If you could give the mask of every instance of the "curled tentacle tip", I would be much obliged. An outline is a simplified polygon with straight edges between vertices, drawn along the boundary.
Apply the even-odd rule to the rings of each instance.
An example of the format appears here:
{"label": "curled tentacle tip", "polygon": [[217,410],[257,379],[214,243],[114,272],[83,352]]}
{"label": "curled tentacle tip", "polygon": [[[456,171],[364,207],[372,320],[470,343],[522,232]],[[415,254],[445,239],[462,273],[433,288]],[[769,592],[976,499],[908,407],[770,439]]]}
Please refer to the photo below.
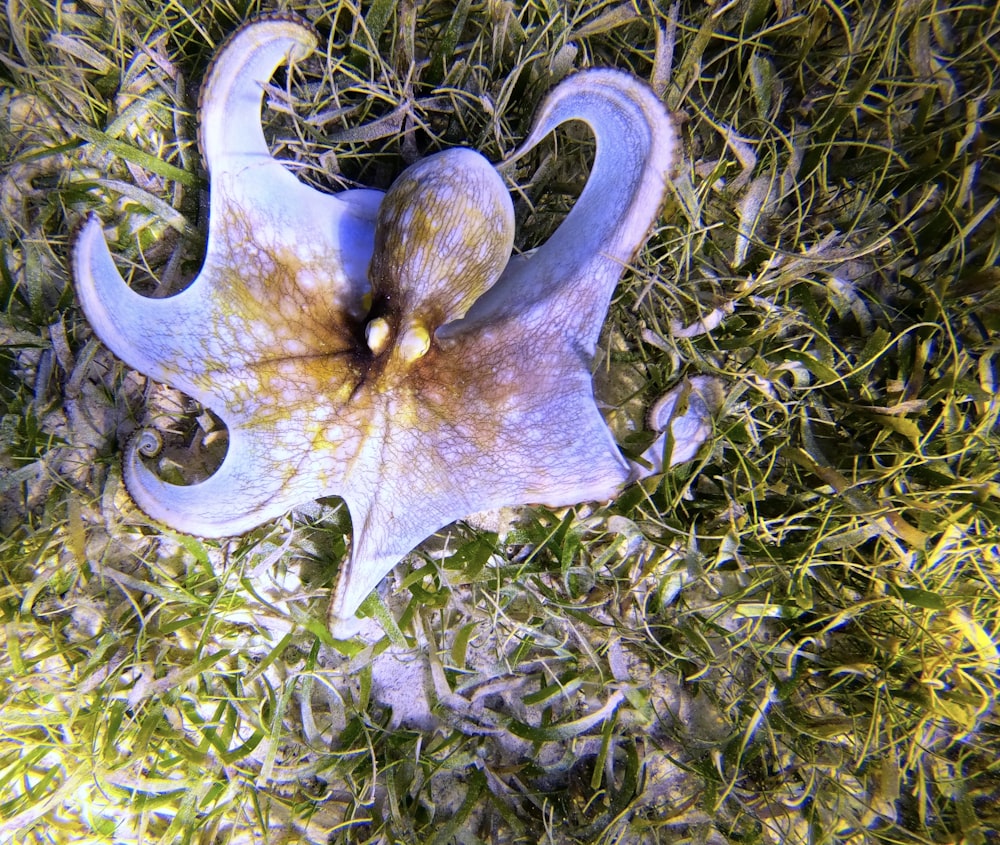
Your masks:
{"label": "curled tentacle tip", "polygon": [[133,447],[139,454],[146,458],[153,458],[160,454],[164,445],[162,436],[157,430],[150,428],[143,428],[135,437]]}
{"label": "curled tentacle tip", "polygon": [[[632,480],[638,480],[663,472],[666,467],[673,466],[692,460],[715,430],[715,419],[722,409],[725,397],[722,383],[717,377],[695,376],[681,382],[657,400],[651,407],[647,415],[647,428],[660,434],[642,456],[642,462],[632,462]],[[665,455],[669,444],[670,456]]]}
{"label": "curled tentacle tip", "polygon": [[695,420],[710,420],[720,411],[724,402],[725,395],[721,381],[717,378],[706,376],[693,376],[683,381],[662,396],[651,406],[647,416],[647,428],[657,432],[664,432],[671,423],[686,417]]}

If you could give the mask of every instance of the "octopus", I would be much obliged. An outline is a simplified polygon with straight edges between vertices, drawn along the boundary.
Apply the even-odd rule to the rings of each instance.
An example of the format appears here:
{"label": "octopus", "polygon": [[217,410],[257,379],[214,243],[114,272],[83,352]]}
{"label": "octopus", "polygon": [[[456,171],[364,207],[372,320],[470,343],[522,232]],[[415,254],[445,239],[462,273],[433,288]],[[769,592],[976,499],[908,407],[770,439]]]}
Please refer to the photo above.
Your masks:
{"label": "octopus", "polygon": [[[510,193],[495,166],[476,150],[458,147],[427,156],[403,171],[386,192],[359,188],[328,194],[302,183],[269,150],[262,127],[263,86],[282,63],[304,59],[319,43],[311,25],[294,15],[272,14],[250,20],[221,47],[208,70],[200,98],[199,142],[209,175],[210,212],[204,265],[189,286],[176,295],[153,300],[133,291],[118,272],[96,213],[84,220],[72,248],[72,274],[81,308],[99,339],[128,366],[197,400],[216,414],[229,430],[226,455],[213,475],[193,485],[167,483],[144,460],[143,438],[133,438],[123,457],[123,479],[134,502],[153,520],[181,532],[212,539],[240,535],[318,497],[341,496],[351,516],[353,541],[333,592],[329,617],[334,636],[355,632],[359,606],[399,561],[430,535],[470,514],[529,503],[558,507],[612,499],[628,483],[691,457],[712,430],[713,391],[693,380],[658,402],[652,418],[660,437],[638,463],[623,457],[595,401],[591,366],[613,291],[660,214],[679,147],[673,120],[651,89],[633,75],[613,69],[579,70],[552,89],[538,108],[530,132],[511,158],[523,155],[566,121],[584,121],[594,134],[596,150],[589,178],[575,204],[548,240],[530,252],[514,255],[515,215]],[[667,434],[673,451],[662,459]]]}

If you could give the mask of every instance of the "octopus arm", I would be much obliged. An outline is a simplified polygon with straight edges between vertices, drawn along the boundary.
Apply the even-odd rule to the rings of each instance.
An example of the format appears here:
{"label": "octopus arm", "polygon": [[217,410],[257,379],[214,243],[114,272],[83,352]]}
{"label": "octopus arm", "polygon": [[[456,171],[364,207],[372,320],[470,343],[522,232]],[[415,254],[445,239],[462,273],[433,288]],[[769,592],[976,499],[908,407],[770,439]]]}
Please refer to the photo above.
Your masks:
{"label": "octopus arm", "polygon": [[[184,533],[210,538],[237,536],[283,515],[293,506],[323,493],[321,489],[305,489],[301,475],[283,474],[269,451],[274,445],[265,437],[235,427],[231,432],[226,456],[218,470],[206,480],[192,485],[177,485],[163,481],[143,462],[138,438],[134,438],[128,448],[123,464],[123,476],[126,488],[136,504],[152,519]],[[270,464],[272,471],[265,471]]]}
{"label": "octopus arm", "polygon": [[173,328],[188,324],[198,316],[190,310],[190,303],[177,298],[151,299],[134,292],[123,279],[114,262],[104,237],[101,223],[97,215],[90,215],[77,234],[72,255],[72,265],[76,291],[82,308],[93,330],[114,353],[131,367],[158,381],[167,383],[203,401],[209,396],[194,383],[203,370],[179,343]]}
{"label": "octopus arm", "polygon": [[316,49],[317,37],[312,27],[298,16],[285,14],[274,14],[260,17],[238,29],[219,50],[207,73],[200,97],[200,142],[210,173],[239,170],[249,161],[271,158],[262,128],[261,113],[265,85],[282,62],[300,60]]}
{"label": "octopus arm", "polygon": [[529,135],[513,157],[524,155],[561,124],[574,120],[585,121],[595,135],[596,151],[590,176],[578,201],[554,234],[538,250],[510,263],[500,281],[483,295],[467,316],[468,323],[489,322],[504,314],[517,314],[540,330],[545,326],[571,340],[586,357],[592,356],[615,286],[659,216],[678,145],[673,123],[664,105],[649,87],[628,73],[609,69],[590,69],[579,72],[553,90],[542,105]]}

